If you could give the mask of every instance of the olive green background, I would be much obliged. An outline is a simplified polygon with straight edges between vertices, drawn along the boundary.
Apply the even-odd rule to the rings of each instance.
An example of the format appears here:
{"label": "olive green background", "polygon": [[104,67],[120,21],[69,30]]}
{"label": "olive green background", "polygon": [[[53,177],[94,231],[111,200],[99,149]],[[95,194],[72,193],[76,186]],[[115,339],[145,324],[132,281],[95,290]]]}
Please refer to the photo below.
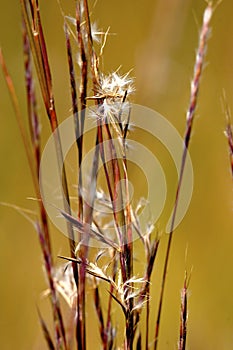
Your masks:
{"label": "olive green background", "polygon": [[[233,107],[233,3],[229,0],[224,0],[213,16],[204,72],[201,81],[200,95],[190,148],[195,178],[192,201],[187,214],[175,233],[162,317],[159,350],[175,349],[178,341],[180,293],[183,283],[185,269],[192,271],[189,290],[188,348],[192,350],[233,349],[233,194],[227,143],[224,133],[226,121],[221,102],[224,88],[231,110]],[[107,73],[120,67],[122,74],[133,68],[131,75],[135,77],[136,89],[133,102],[150,107],[165,116],[183,136],[185,125],[185,114],[189,100],[190,83],[203,13],[206,3],[202,0],[112,1],[98,0],[95,5],[90,1],[91,17],[105,31],[110,25],[110,35],[105,48],[102,68]],[[11,208],[0,206],[0,348],[6,350],[16,349],[23,350],[46,348],[37,318],[36,305],[40,306],[45,318],[49,318],[49,307],[40,295],[46,286],[42,269],[42,259],[36,232],[28,221]],[[0,184],[0,201],[35,210],[37,204],[27,198],[35,196],[26,157],[9,96],[2,73],[0,73],[0,157],[1,161]],[[45,31],[53,77],[56,102],[60,120],[70,115],[70,101],[62,17],[56,0],[41,1],[41,12]],[[14,82],[26,124],[26,111],[23,64],[20,7],[18,1],[7,2],[0,0],[0,44]],[[167,237],[162,237],[151,303],[155,305]],[[53,230],[53,248],[55,256],[67,253],[67,243],[62,234]],[[43,143],[49,135],[49,127],[43,105],[40,99],[39,108],[42,123]],[[94,330],[95,320],[88,329],[88,340],[91,348],[100,348]],[[62,6],[66,15],[74,15],[74,5],[72,1],[62,1]],[[94,308],[89,306],[87,317],[94,320]],[[170,164],[165,165],[169,176]],[[141,259],[140,249],[135,256]]]}

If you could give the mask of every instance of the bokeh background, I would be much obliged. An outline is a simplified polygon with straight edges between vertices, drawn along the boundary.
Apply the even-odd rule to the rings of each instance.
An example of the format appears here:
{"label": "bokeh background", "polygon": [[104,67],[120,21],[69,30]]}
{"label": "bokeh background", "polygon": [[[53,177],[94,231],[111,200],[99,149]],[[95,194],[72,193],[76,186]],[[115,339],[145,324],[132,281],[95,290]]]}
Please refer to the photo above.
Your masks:
{"label": "bokeh background", "polygon": [[[178,341],[180,293],[183,283],[185,269],[192,271],[189,290],[188,348],[202,350],[223,349],[228,350],[233,348],[233,194],[227,143],[224,133],[226,122],[221,101],[224,89],[230,108],[233,109],[233,3],[229,0],[224,0],[217,9],[211,23],[211,33],[207,52],[205,69],[201,81],[200,95],[190,150],[194,169],[195,182],[191,205],[185,218],[176,231],[173,243],[162,318],[159,349],[175,349]],[[102,67],[105,72],[116,70],[120,65],[122,74],[133,68],[131,75],[135,77],[136,91],[132,101],[156,110],[167,118],[183,136],[185,123],[185,114],[189,100],[190,83],[203,13],[206,3],[202,0],[180,0],[110,1],[90,1],[91,19],[104,31],[110,26],[110,34],[105,49]],[[16,349],[23,350],[46,348],[41,332],[35,305],[40,306],[45,317],[49,318],[49,307],[40,295],[45,286],[41,254],[36,233],[30,223],[12,208],[0,206],[0,348],[6,350]],[[0,73],[0,114],[1,118],[0,137],[0,156],[1,162],[0,201],[36,211],[36,204],[29,199],[34,193],[28,165],[11,103],[2,73]],[[47,40],[54,84],[55,95],[60,121],[70,114],[70,99],[62,16],[56,0],[43,1],[41,3],[41,12]],[[19,1],[13,0],[8,2],[0,0],[0,43],[17,91],[21,109],[26,118],[20,8]],[[54,256],[67,252],[67,242],[63,235],[52,228]],[[156,296],[167,237],[163,236],[158,259],[152,304],[156,307]],[[43,143],[49,137],[49,127],[41,100],[39,106],[42,121]],[[93,327],[88,327],[89,348],[100,348]],[[72,1],[60,1],[66,15],[74,15],[74,5]],[[94,307],[89,307],[88,318],[94,318]],[[165,162],[164,166],[169,174],[169,163]]]}

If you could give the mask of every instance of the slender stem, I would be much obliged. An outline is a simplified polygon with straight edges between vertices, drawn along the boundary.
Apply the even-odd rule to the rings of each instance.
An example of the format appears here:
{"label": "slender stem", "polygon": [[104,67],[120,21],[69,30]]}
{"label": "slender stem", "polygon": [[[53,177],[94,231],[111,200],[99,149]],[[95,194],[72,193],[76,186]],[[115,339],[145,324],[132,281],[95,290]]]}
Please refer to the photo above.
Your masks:
{"label": "slender stem", "polygon": [[209,26],[210,22],[213,12],[213,8],[210,2],[204,11],[202,28],[200,34],[198,50],[196,55],[196,59],[193,78],[191,85],[190,101],[186,119],[186,129],[184,139],[184,147],[182,157],[181,166],[176,194],[175,202],[173,210],[170,232],[168,240],[162,278],[160,295],[159,300],[159,304],[156,322],[155,333],[155,339],[154,350],[157,350],[159,332],[161,315],[164,297],[165,286],[168,267],[173,237],[175,220],[176,216],[179,199],[180,190],[182,183],[183,175],[185,167],[187,154],[188,149],[190,140],[193,122],[196,108],[201,76],[203,67],[206,48],[209,30]]}
{"label": "slender stem", "polygon": [[231,123],[231,117],[229,107],[226,103],[225,107],[225,111],[227,120],[226,131],[225,133],[228,140],[229,152],[229,156],[231,168],[232,178],[233,176],[233,129]]}

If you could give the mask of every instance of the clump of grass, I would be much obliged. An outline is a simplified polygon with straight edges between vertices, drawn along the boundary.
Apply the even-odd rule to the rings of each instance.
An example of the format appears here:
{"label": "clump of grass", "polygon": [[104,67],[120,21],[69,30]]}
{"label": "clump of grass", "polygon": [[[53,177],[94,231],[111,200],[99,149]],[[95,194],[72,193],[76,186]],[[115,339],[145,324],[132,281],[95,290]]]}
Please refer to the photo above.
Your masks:
{"label": "clump of grass", "polygon": [[[143,235],[137,214],[130,202],[128,183],[127,139],[130,123],[130,96],[134,89],[133,80],[128,73],[122,75],[117,71],[107,75],[100,71],[99,64],[107,34],[103,34],[103,43],[98,52],[94,43],[87,0],[77,1],[75,19],[64,18],[64,27],[69,71],[71,98],[78,158],[77,212],[75,217],[70,208],[71,203],[60,135],[50,67],[40,14],[38,0],[21,0],[23,24],[23,44],[25,60],[25,78],[30,136],[30,143],[25,131],[19,106],[13,84],[6,67],[2,53],[0,55],[1,62],[16,112],[17,118],[27,153],[39,207],[38,219],[34,223],[39,238],[48,280],[54,327],[54,336],[50,331],[40,312],[38,311],[40,322],[48,348],[69,350],[73,348],[83,350],[87,348],[86,329],[88,320],[86,314],[86,290],[87,280],[91,280],[93,288],[93,301],[96,311],[102,348],[106,350],[121,348],[128,350],[154,347],[156,350],[158,345],[165,286],[179,196],[194,119],[211,18],[214,10],[212,3],[208,3],[204,13],[191,88],[189,107],[187,113],[183,153],[170,231],[164,264],[159,303],[155,326],[151,325],[150,304],[153,287],[151,280],[160,241],[156,229],[148,225],[148,231]],[[40,144],[41,132],[37,109],[37,103],[32,65],[35,66],[45,108],[55,142],[58,167],[61,174],[64,194],[64,207],[60,212],[67,224],[70,256],[62,258],[66,263],[62,271],[54,265],[48,220],[39,189],[39,174],[41,155],[41,148]],[[92,115],[96,124],[95,149],[89,174],[83,173],[82,166],[85,139],[84,130],[87,107],[94,104]],[[186,349],[187,323],[187,292],[189,281],[186,274],[182,291],[179,344],[178,350]],[[98,211],[97,200],[111,209],[111,217],[115,230],[114,237],[106,235],[106,231],[101,228],[102,218]],[[142,245],[145,258],[145,271],[139,278],[134,265],[134,237],[135,232]],[[119,344],[117,329],[112,315],[114,302],[121,308],[124,319],[124,335],[123,343]],[[62,297],[71,308],[72,328],[73,333],[68,332],[68,321],[64,318],[60,302]],[[94,260],[90,250],[91,238],[105,244]],[[104,195],[98,191],[99,164],[103,165],[103,176],[107,190]],[[103,308],[103,300],[101,290],[101,283],[108,284],[108,293],[107,308]],[[78,68],[74,60],[71,34],[79,51]],[[227,134],[232,157],[232,131],[228,123]],[[88,189],[84,185],[83,178],[89,178]],[[75,31],[71,30],[69,20],[75,24]],[[88,203],[84,197],[83,192],[88,191]],[[144,327],[142,327],[143,319],[143,311],[145,315]],[[99,262],[104,256],[105,264]],[[72,338],[76,338],[76,345],[73,344]],[[77,232],[79,241],[75,240]]]}

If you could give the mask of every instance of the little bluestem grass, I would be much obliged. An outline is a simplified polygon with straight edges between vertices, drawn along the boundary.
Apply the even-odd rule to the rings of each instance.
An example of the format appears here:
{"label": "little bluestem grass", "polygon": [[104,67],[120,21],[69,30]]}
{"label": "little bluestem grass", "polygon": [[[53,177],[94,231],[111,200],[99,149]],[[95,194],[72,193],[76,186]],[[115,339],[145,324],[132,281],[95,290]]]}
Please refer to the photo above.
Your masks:
{"label": "little bluestem grass", "polygon": [[[77,209],[76,216],[72,215],[70,207],[71,200],[64,160],[53,88],[52,77],[42,23],[38,0],[21,0],[25,80],[30,138],[26,134],[14,86],[1,51],[0,60],[12,100],[30,166],[38,204],[38,218],[33,223],[38,234],[48,283],[48,293],[51,303],[53,319],[53,335],[38,309],[39,320],[49,349],[87,350],[87,328],[88,320],[86,312],[87,303],[86,294],[87,283],[91,283],[93,291],[93,301],[98,321],[100,340],[98,347],[107,350],[113,349],[138,350],[158,347],[165,287],[174,231],[174,225],[188,149],[192,132],[210,25],[215,6],[209,1],[204,12],[190,94],[190,101],[187,113],[183,153],[177,188],[169,237],[165,257],[155,325],[151,324],[150,299],[155,292],[151,282],[160,241],[156,228],[149,225],[146,234],[142,234],[138,217],[130,202],[128,182],[127,138],[130,125],[130,98],[134,88],[134,81],[130,76],[130,72],[122,74],[117,70],[107,75],[100,71],[100,62],[108,33],[98,32],[102,39],[99,47],[95,44],[87,0],[76,1],[76,12],[74,18],[64,16],[64,29],[69,73],[71,104],[74,120],[74,127],[76,138],[78,171],[77,178]],[[39,188],[39,172],[41,157],[41,132],[35,86],[38,80],[44,105],[55,142],[58,168],[62,175],[62,182],[64,194],[64,208],[59,210],[67,225],[70,256],[60,256],[65,265],[57,269],[52,258],[51,233],[48,224],[48,218],[42,200]],[[81,165],[84,157],[86,108],[93,105],[92,118],[96,125],[95,148],[90,173],[83,173]],[[181,295],[180,326],[178,349],[185,350],[188,327],[188,302],[187,298],[189,279],[186,272]],[[115,238],[108,237],[101,228],[102,218],[97,205],[97,201],[111,209],[111,218],[115,228]],[[139,278],[135,270],[133,233],[137,234],[143,248],[145,259],[145,271]],[[113,317],[113,303],[119,306],[124,318],[124,328],[123,343],[119,341],[118,330]],[[92,238],[104,244],[104,248],[93,258],[89,246]],[[99,164],[103,165],[103,176],[107,190],[104,194],[98,190]],[[71,310],[72,326],[68,327],[69,320],[65,319],[60,300],[64,299]],[[233,144],[232,139],[232,128],[228,117],[226,133],[228,140],[232,165]],[[108,301],[104,304],[101,291],[101,283],[106,283],[108,290]],[[89,179],[88,190],[84,185],[84,177]],[[88,191],[88,204],[84,197],[84,191]],[[78,61],[73,55],[78,49]],[[98,263],[104,256],[105,264]],[[34,77],[34,66],[37,74],[37,81]],[[78,242],[74,239],[78,232]],[[146,318],[143,322],[143,311]],[[75,29],[71,28],[72,23]]]}

